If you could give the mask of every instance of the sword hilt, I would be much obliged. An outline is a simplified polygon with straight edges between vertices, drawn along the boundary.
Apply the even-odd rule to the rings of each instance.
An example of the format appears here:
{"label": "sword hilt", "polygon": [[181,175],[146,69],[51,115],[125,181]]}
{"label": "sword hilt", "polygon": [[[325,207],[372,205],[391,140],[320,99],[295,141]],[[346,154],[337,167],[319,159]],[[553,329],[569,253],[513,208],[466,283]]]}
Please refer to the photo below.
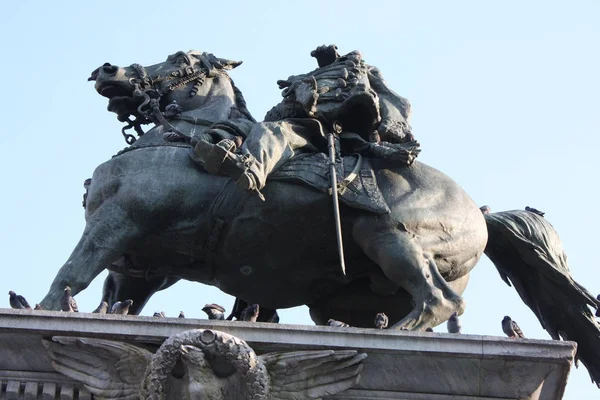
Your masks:
{"label": "sword hilt", "polygon": [[336,120],[336,121],[333,122],[332,127],[332,132],[337,135],[339,136],[342,132],[343,128],[341,122]]}

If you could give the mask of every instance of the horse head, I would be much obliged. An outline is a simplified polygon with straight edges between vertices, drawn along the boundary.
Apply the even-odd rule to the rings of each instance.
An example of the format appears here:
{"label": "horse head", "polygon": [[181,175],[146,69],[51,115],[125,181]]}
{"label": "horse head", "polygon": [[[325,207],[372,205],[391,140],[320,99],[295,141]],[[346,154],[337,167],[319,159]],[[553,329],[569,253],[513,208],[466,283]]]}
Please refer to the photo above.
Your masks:
{"label": "horse head", "polygon": [[[206,108],[212,100],[218,99],[222,108],[232,108],[241,109],[242,114],[248,113],[240,91],[236,88],[226,72],[240,65],[241,61],[235,61],[219,58],[210,53],[191,50],[187,52],[180,51],[168,56],[164,62],[148,66],[133,64],[128,67],[121,67],[107,63],[94,70],[88,80],[95,81],[95,89],[101,95],[109,99],[108,110],[117,114],[119,120],[123,122],[128,121],[137,128],[144,123],[161,123],[161,116],[169,116]],[[209,107],[208,113],[214,116],[212,120],[227,119],[229,110],[219,110],[214,107]],[[130,120],[130,116],[135,117],[135,122]]]}

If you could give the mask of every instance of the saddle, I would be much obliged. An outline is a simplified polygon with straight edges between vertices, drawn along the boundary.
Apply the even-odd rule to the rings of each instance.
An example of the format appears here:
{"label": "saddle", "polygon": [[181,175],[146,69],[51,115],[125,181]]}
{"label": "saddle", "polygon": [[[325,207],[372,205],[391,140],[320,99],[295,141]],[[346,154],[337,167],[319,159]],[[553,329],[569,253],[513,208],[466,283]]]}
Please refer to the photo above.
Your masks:
{"label": "saddle", "polygon": [[[336,168],[338,184],[338,194],[341,202],[350,207],[359,209],[378,214],[386,214],[391,212],[377,184],[376,177],[369,159],[357,154],[342,157],[340,162],[336,163]],[[305,185],[331,195],[331,186],[329,174],[329,158],[323,153],[297,155],[268,176],[270,180],[288,181]]]}
{"label": "saddle", "polygon": [[[359,209],[378,214],[388,214],[390,210],[379,189],[373,169],[369,159],[358,154],[351,154],[340,158],[336,166],[338,186],[338,194],[341,202],[350,207]],[[293,182],[307,186],[326,193],[331,193],[331,187],[329,175],[329,160],[327,155],[323,153],[314,153],[312,154],[302,154],[295,156],[269,175],[268,180],[277,180]],[[114,157],[133,150],[141,148],[166,146],[173,147],[192,148],[188,142],[168,142],[163,139],[162,133],[153,135],[149,132],[144,136],[144,140],[139,140],[132,145],[117,153]],[[223,138],[219,137],[215,142]]]}

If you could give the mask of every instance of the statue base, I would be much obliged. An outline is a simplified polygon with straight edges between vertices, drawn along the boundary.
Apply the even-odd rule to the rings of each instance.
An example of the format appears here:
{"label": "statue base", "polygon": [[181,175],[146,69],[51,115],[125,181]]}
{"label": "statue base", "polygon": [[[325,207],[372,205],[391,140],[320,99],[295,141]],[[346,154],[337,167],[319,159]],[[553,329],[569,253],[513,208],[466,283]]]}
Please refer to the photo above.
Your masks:
{"label": "statue base", "polygon": [[359,383],[352,388],[324,399],[351,400],[381,400],[385,399],[422,400],[530,399],[553,400],[562,398],[576,348],[575,343],[554,341],[521,339],[517,340],[498,337],[352,328],[335,328],[329,327],[166,318],[2,309],[0,313],[0,374],[2,399],[92,399],[91,395],[79,384],[56,372],[41,339],[56,336],[70,336],[107,339],[157,347],[169,336],[191,329],[210,329],[224,332],[245,340],[259,355],[267,352],[330,349],[355,349],[368,354]]}

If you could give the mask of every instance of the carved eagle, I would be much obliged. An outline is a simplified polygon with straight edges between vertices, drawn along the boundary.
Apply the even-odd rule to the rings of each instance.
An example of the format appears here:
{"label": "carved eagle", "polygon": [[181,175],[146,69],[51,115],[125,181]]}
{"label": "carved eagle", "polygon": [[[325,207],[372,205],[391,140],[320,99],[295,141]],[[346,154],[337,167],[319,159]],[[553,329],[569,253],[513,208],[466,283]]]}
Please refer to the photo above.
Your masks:
{"label": "carved eagle", "polygon": [[328,350],[267,353],[259,356],[243,340],[222,332],[211,330],[191,330],[169,337],[155,353],[138,346],[122,342],[88,338],[58,337],[43,341],[50,355],[54,369],[60,373],[80,382],[98,399],[132,400],[203,399],[216,400],[235,399],[272,400],[290,400],[317,399],[346,390],[358,382],[366,355],[353,350]]}

